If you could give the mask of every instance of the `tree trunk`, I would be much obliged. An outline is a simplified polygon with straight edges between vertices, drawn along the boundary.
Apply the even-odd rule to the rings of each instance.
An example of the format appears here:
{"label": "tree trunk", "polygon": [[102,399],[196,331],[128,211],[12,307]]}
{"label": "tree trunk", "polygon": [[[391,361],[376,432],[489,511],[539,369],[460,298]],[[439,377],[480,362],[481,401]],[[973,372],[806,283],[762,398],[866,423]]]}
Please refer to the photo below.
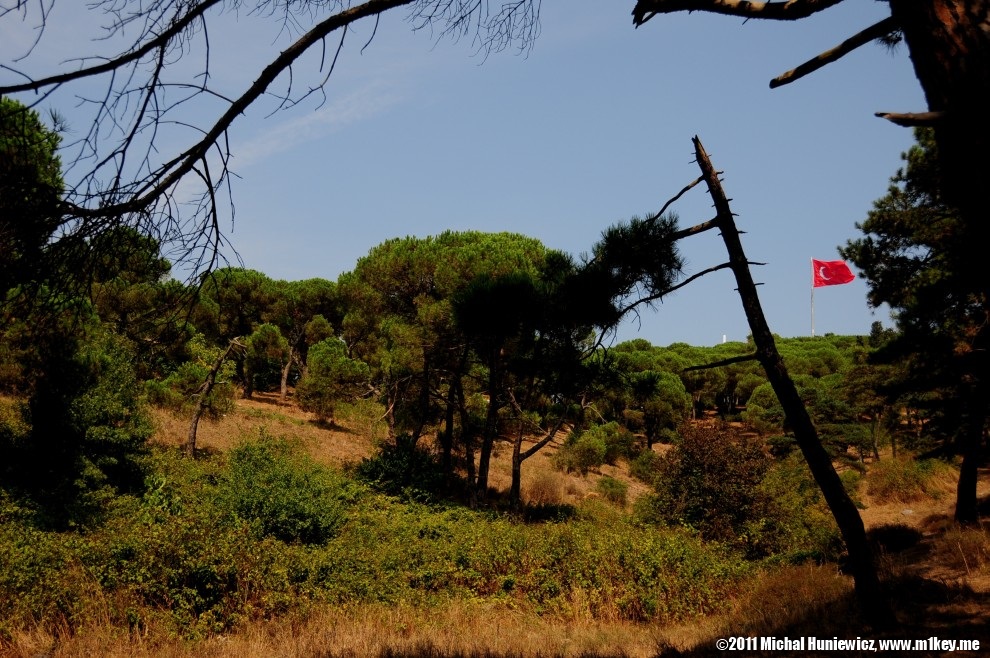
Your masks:
{"label": "tree trunk", "polygon": [[986,129],[990,112],[990,0],[889,0],[892,15],[901,27],[917,77],[924,91],[929,111],[944,113],[944,118],[935,124],[935,133],[943,179],[940,186],[947,202],[961,210],[967,226],[978,227],[985,209],[984,188],[990,177],[990,132]]}
{"label": "tree trunk", "polygon": [[521,507],[521,467],[523,459],[521,451],[524,432],[523,428],[525,423],[520,419],[518,432],[513,443],[513,448],[511,466],[511,483],[509,497],[511,509],[518,511]]}
{"label": "tree trunk", "polygon": [[529,448],[525,452],[521,451],[523,432],[521,427],[513,447],[512,466],[512,483],[510,489],[510,503],[514,509],[519,509],[521,505],[521,466],[524,461],[535,454],[552,440],[563,425],[566,416],[562,415],[555,424],[540,441]]}
{"label": "tree trunk", "polygon": [[963,420],[963,426],[960,431],[962,460],[957,488],[957,496],[954,517],[957,522],[963,524],[975,524],[979,518],[977,490],[978,478],[978,468],[981,456],[986,420],[985,399],[979,390],[968,390],[970,399],[968,412]]}
{"label": "tree trunk", "polygon": [[188,456],[195,457],[196,451],[198,424],[207,407],[207,399],[216,383],[216,378],[224,362],[233,350],[243,345],[233,338],[226,349],[214,363],[197,393],[199,396],[187,436],[185,450]]}
{"label": "tree trunk", "polygon": [[290,346],[286,363],[282,370],[280,385],[280,401],[285,403],[287,396],[288,378],[295,356],[295,352],[294,348]]}
{"label": "tree trunk", "polygon": [[467,487],[469,494],[469,505],[473,510],[477,505],[476,484],[476,475],[474,459],[473,442],[470,414],[466,407],[461,379],[457,378],[454,383],[457,389],[458,408],[461,419],[461,438],[464,445],[467,479]]}
{"label": "tree trunk", "polygon": [[485,424],[482,435],[482,443],[479,457],[477,487],[479,501],[483,503],[487,501],[488,485],[488,479],[490,467],[490,462],[497,430],[497,420],[499,408],[498,397],[498,349],[495,349],[489,367],[489,379],[488,384],[489,400]]}
{"label": "tree trunk", "polygon": [[868,542],[862,520],[855,505],[846,492],[827,452],[820,442],[816,430],[778,351],[765,317],[731,211],[715,170],[699,139],[694,137],[697,160],[717,211],[717,222],[728,252],[731,266],[757,351],[757,356],[781,404],[803,455],[836,521],[847,547],[850,568],[861,609],[868,623],[877,628],[892,627],[895,621],[889,602],[882,592],[871,547]]}

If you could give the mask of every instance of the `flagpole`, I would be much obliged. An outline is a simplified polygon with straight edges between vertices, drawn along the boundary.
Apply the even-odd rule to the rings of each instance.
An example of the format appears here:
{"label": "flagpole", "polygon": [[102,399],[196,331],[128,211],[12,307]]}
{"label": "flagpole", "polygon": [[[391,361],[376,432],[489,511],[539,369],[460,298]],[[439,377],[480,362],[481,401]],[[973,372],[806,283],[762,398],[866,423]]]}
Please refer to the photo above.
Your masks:
{"label": "flagpole", "polygon": [[814,259],[811,259],[812,270],[811,289],[811,337],[815,337],[814,312]]}

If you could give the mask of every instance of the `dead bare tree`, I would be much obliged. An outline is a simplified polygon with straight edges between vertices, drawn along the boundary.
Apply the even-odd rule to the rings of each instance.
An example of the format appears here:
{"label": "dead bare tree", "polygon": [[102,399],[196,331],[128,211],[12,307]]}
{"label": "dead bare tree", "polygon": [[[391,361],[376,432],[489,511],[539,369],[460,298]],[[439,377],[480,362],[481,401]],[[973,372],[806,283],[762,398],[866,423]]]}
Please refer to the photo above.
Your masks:
{"label": "dead bare tree", "polygon": [[[960,263],[960,281],[967,281],[966,289],[953,291],[959,295],[990,301],[990,280],[983,270],[983,226],[986,216],[985,182],[990,179],[990,132],[987,128],[990,103],[990,0],[886,0],[891,15],[770,81],[771,88],[794,82],[877,38],[889,45],[901,41],[907,45],[916,75],[926,96],[927,111],[898,112],[880,111],[875,115],[903,126],[930,126],[934,131],[940,170],[939,188],[944,202],[956,209],[961,220],[953,237],[955,262]],[[788,21],[803,19],[846,0],[792,0],[777,2],[752,2],[745,0],[638,0],[633,11],[634,22],[638,27],[659,14],[700,11],[752,19]],[[986,421],[984,413],[961,438],[960,451],[963,456],[958,494],[957,519],[962,522],[975,522],[978,517],[976,483]],[[973,391],[985,391],[990,373],[990,325],[984,323],[958,352],[966,360]],[[983,314],[990,316],[990,306],[983,300]]]}
{"label": "dead bare tree", "polygon": [[[36,37],[27,52],[0,66],[0,96],[17,94],[27,105],[37,105],[57,93],[74,92],[81,108],[91,109],[87,131],[63,149],[69,184],[59,211],[63,260],[82,253],[89,239],[119,225],[131,226],[157,239],[173,262],[185,264],[194,275],[216,266],[225,240],[222,224],[235,211],[230,189],[232,148],[228,137],[230,128],[248,108],[267,98],[274,113],[314,97],[326,101],[328,84],[349,29],[361,20],[376,21],[386,12],[405,6],[413,29],[429,29],[454,38],[473,37],[477,49],[488,54],[515,45],[525,50],[539,33],[539,1],[525,0],[498,3],[487,0],[368,0],[357,4],[342,0],[95,0],[86,6],[106,18],[103,34],[93,35],[93,53],[81,53],[55,71],[22,70],[19,63],[43,42],[46,27],[63,5],[55,0],[15,0],[13,6],[0,7],[0,21],[23,23],[14,29],[33,29]],[[286,49],[275,53],[250,84],[238,91],[224,88],[212,77],[210,29],[235,12],[244,20],[255,18],[280,21],[283,32],[294,36]],[[319,50],[317,71],[300,72],[302,55]],[[121,52],[101,53],[101,43],[130,43]],[[208,117],[200,123],[189,123],[195,114]],[[199,58],[198,69],[190,70],[190,58]]]}
{"label": "dead bare tree", "polygon": [[864,617],[875,627],[886,628],[893,624],[894,618],[888,601],[882,593],[872,549],[867,539],[863,522],[855,505],[845,490],[828,454],[818,436],[817,431],[776,347],[774,338],[766,320],[730,206],[716,171],[698,137],[694,137],[695,155],[716,210],[714,223],[706,223],[708,228],[718,228],[729,254],[729,261],[757,351],[751,356],[761,364],[773,389],[781,404],[803,455],[835,519],[847,548],[850,570],[854,579],[856,591]]}

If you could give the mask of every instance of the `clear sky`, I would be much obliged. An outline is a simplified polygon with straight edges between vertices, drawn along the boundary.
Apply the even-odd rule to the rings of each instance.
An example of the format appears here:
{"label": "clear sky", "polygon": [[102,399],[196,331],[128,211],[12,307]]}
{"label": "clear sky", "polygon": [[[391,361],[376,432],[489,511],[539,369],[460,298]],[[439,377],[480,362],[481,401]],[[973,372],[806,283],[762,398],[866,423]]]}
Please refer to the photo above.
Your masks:
{"label": "clear sky", "polygon": [[[886,188],[912,138],[911,132],[874,117],[874,111],[923,111],[926,107],[906,51],[868,45],[796,83],[770,91],[768,81],[885,16],[885,2],[851,0],[797,23],[758,22],[701,14],[661,16],[634,30],[630,13],[634,3],[570,0],[542,3],[542,32],[529,52],[477,55],[469,37],[456,43],[425,31],[413,32],[401,9],[383,17],[371,42],[373,20],[349,32],[321,106],[317,97],[272,116],[273,99],[251,109],[231,130],[236,215],[227,232],[244,265],[280,279],[335,278],[379,242],[395,236],[436,234],[446,229],[520,232],[576,256],[590,248],[607,225],[655,210],[698,175],[690,139],[697,134],[722,172],[749,259],[767,264],[754,272],[772,331],[786,337],[811,334],[811,258],[837,259],[836,247],[859,235],[855,227]],[[721,271],[682,289],[620,330],[618,339],[641,337],[661,346],[680,341],[703,346],[745,338],[749,331],[730,273]],[[264,62],[287,44],[275,20],[244,15],[211,29],[212,83],[233,96],[253,81]],[[887,312],[868,309],[864,281],[815,290],[815,333],[863,334],[875,319],[890,324]],[[93,50],[81,3],[57,2],[43,41],[30,58],[16,64],[23,70],[49,74],[53,62]],[[727,259],[718,235],[707,234],[683,242],[689,274]],[[31,39],[30,25],[0,19],[0,61],[9,65]],[[672,207],[684,227],[709,219],[714,214],[702,185]],[[66,95],[53,97],[75,132],[85,128],[86,117]],[[307,85],[319,80],[315,58],[296,66],[296,84]],[[0,69],[2,84],[17,79]]]}

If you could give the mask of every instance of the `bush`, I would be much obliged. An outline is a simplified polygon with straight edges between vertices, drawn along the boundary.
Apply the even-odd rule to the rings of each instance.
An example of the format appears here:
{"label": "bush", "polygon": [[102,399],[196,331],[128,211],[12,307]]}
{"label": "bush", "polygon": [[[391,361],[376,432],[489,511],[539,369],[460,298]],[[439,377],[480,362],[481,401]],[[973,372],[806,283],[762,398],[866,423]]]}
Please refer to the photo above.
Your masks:
{"label": "bush", "polygon": [[416,445],[408,434],[396,438],[395,444],[384,444],[377,455],[363,460],[357,467],[357,476],[377,490],[410,501],[429,502],[446,489],[446,477],[441,464],[430,452]]}
{"label": "bush", "polygon": [[602,495],[605,499],[613,503],[621,506],[625,506],[627,497],[628,485],[625,483],[609,476],[604,476],[596,483],[596,491]]}
{"label": "bush", "polygon": [[708,428],[684,429],[682,442],[660,459],[654,493],[639,498],[634,510],[635,517],[644,523],[688,526],[697,530],[704,538],[725,542],[743,549],[749,557],[779,556],[789,559],[834,557],[839,547],[838,538],[834,523],[805,464],[798,457],[776,463],[767,455],[761,442],[752,438],[734,437],[721,430]]}
{"label": "bush", "polygon": [[734,437],[719,429],[686,427],[682,430],[682,441],[660,459],[660,465],[655,487],[661,514],[668,522],[687,525],[699,529],[706,538],[730,542],[740,535],[755,503],[757,488],[771,465],[771,460],[764,450],[762,443],[752,438]]}
{"label": "bush", "polygon": [[260,440],[247,441],[230,452],[228,471],[217,496],[220,508],[254,526],[261,536],[271,536],[286,542],[323,543],[333,537],[345,520],[345,504],[353,501],[358,491],[328,469],[317,464],[284,440],[276,440],[262,436]]}
{"label": "bush", "polygon": [[898,457],[875,462],[869,469],[866,476],[868,495],[877,503],[899,502],[904,503],[915,501],[927,497],[938,497],[942,492],[943,480],[951,479],[951,467],[944,463],[931,459],[916,459],[908,457]]}
{"label": "bush", "polygon": [[647,484],[652,485],[656,477],[659,466],[660,459],[660,455],[651,450],[642,450],[630,463],[630,474],[637,479]]}
{"label": "bush", "polygon": [[562,447],[554,457],[554,463],[556,467],[568,473],[576,471],[584,475],[592,468],[597,467],[603,464],[607,448],[602,438],[592,435],[583,434],[577,431],[572,431]]}
{"label": "bush", "polygon": [[577,471],[584,475],[591,469],[599,467],[606,463],[613,464],[621,457],[627,457],[631,454],[634,436],[614,421],[603,425],[596,425],[584,431],[573,430],[567,438],[564,445],[554,458],[557,467],[568,472]]}

